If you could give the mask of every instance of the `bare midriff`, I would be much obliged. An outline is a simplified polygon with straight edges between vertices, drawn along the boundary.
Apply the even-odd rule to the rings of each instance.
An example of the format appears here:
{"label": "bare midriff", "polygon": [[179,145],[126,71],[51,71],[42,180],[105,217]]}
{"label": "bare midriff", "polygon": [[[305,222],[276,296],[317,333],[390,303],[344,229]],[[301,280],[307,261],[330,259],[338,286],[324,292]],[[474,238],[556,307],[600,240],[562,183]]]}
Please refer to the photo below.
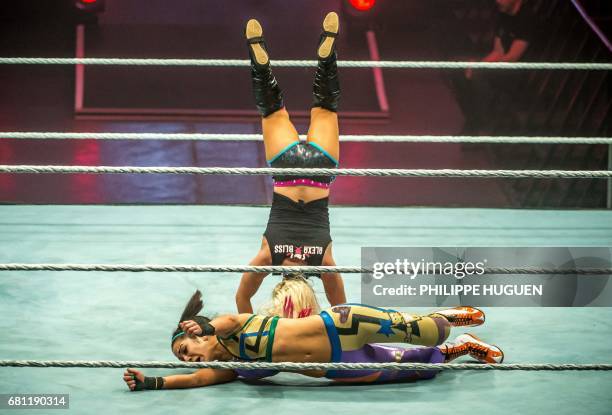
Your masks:
{"label": "bare midriff", "polygon": [[331,347],[323,319],[319,315],[298,319],[289,319],[283,318],[279,320],[277,325],[272,352],[272,360],[275,362],[329,362],[331,358]]}
{"label": "bare midriff", "polygon": [[274,192],[280,194],[289,198],[297,202],[297,201],[302,200],[307,203],[314,200],[321,199],[325,198],[329,196],[329,189],[307,186],[274,186]]}

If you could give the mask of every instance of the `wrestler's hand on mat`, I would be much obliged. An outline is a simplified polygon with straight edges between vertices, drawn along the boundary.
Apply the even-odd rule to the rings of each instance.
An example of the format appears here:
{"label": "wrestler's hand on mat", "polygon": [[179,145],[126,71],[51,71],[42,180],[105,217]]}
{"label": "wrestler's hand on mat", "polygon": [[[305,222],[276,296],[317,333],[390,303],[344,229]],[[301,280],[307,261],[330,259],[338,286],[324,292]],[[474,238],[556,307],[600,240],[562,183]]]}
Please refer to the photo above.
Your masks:
{"label": "wrestler's hand on mat", "polygon": [[180,326],[183,331],[187,334],[191,336],[201,336],[202,334],[202,329],[198,323],[192,320],[187,320],[189,321],[184,321],[180,323]]}
{"label": "wrestler's hand on mat", "polygon": [[134,369],[127,369],[124,375],[124,380],[132,392],[133,391],[154,390],[163,389],[165,381],[163,377],[145,377],[141,372]]}
{"label": "wrestler's hand on mat", "polygon": [[124,373],[123,378],[129,389],[132,391],[136,390],[137,383],[136,380],[140,382],[144,382],[145,377],[143,373],[139,371],[134,369],[128,368]]}

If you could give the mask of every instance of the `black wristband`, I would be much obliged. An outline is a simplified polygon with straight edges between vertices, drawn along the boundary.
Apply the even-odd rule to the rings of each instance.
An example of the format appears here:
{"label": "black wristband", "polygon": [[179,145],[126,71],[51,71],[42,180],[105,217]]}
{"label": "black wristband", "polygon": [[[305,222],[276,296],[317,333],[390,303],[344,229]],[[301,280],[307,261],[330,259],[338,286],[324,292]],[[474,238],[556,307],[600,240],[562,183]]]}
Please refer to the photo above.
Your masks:
{"label": "black wristband", "polygon": [[202,335],[214,335],[215,333],[215,327],[213,326],[209,323],[204,323],[206,324],[200,325],[200,326],[202,330]]}
{"label": "black wristband", "polygon": [[202,333],[198,336],[210,336],[215,334],[215,327],[210,324],[210,320],[207,318],[200,316],[195,316],[193,319],[200,328]]}
{"label": "black wristband", "polygon": [[157,390],[162,389],[163,385],[164,385],[164,381],[163,377],[145,377],[143,382],[139,381],[135,376],[134,379],[136,382],[135,391],[150,390]]}

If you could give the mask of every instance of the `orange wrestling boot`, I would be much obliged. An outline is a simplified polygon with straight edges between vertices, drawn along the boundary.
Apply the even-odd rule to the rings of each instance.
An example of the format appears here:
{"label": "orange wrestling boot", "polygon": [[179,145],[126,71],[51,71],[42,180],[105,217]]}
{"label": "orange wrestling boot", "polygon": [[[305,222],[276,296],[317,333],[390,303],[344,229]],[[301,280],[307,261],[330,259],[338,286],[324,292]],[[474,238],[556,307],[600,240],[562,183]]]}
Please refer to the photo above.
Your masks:
{"label": "orange wrestling boot", "polygon": [[485,315],[483,311],[475,307],[463,306],[456,307],[436,312],[435,314],[443,315],[453,327],[473,327],[481,325],[485,322]]}
{"label": "orange wrestling boot", "polygon": [[461,356],[468,355],[482,363],[497,364],[502,363],[504,359],[504,352],[497,346],[486,343],[474,335],[465,333],[459,336],[451,343],[446,343],[438,347],[445,357],[445,364]]}

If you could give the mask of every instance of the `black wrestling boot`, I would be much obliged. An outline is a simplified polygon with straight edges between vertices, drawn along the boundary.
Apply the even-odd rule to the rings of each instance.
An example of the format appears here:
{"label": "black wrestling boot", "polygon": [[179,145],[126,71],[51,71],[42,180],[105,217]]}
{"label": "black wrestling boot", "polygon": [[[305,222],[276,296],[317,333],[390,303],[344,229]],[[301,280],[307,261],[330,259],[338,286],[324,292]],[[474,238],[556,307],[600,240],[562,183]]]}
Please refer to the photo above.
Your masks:
{"label": "black wrestling boot", "polygon": [[282,91],[277,82],[272,72],[270,63],[263,36],[263,29],[257,20],[252,19],[247,22],[245,33],[251,62],[251,71],[253,91],[257,109],[264,118],[284,107]]}
{"label": "black wrestling boot", "polygon": [[323,24],[323,31],[321,35],[317,52],[318,58],[318,64],[313,86],[313,107],[320,107],[336,113],[340,97],[340,87],[337,72],[337,57],[335,47],[336,38],[339,31],[339,20],[338,16],[335,12],[331,12],[326,15]]}

